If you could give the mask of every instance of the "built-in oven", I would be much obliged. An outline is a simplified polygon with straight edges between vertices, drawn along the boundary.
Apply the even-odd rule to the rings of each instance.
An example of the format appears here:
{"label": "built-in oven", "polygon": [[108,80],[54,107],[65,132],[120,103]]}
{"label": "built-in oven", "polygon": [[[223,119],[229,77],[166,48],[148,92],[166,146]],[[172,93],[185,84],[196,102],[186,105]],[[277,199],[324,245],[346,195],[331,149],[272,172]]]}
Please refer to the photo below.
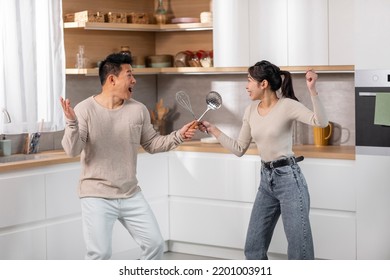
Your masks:
{"label": "built-in oven", "polygon": [[371,154],[390,155],[390,70],[355,70],[355,94],[356,140],[356,152],[359,154]]}

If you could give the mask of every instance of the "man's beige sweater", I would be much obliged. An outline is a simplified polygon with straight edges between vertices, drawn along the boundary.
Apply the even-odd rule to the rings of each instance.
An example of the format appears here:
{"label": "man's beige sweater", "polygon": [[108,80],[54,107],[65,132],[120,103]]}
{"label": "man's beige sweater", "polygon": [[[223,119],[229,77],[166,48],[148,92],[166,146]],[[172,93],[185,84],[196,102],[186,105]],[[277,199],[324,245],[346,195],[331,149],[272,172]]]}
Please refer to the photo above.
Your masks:
{"label": "man's beige sweater", "polygon": [[163,136],[158,135],[151,124],[149,112],[143,104],[132,99],[125,101],[121,107],[111,110],[103,107],[95,101],[94,97],[90,97],[78,104],[74,109],[77,117],[75,121],[67,120],[65,131],[62,141],[63,148],[68,155],[73,157],[80,155],[82,167],[81,176],[79,184],[79,197],[98,197],[110,199],[126,198],[131,196],[140,190],[136,176],[137,154],[140,145],[149,153],[163,152],[173,149],[184,141],[178,131],[173,132],[169,135]]}

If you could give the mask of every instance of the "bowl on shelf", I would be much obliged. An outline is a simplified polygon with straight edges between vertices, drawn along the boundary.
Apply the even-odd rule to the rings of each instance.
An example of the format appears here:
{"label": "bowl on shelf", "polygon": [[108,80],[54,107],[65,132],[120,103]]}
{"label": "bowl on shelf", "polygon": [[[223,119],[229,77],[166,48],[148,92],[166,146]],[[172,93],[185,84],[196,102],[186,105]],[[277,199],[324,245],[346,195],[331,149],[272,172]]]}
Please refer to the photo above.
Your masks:
{"label": "bowl on shelf", "polygon": [[151,55],[153,56],[148,56],[146,59],[146,66],[149,67],[155,68],[172,67],[173,63],[173,56],[171,55]]}

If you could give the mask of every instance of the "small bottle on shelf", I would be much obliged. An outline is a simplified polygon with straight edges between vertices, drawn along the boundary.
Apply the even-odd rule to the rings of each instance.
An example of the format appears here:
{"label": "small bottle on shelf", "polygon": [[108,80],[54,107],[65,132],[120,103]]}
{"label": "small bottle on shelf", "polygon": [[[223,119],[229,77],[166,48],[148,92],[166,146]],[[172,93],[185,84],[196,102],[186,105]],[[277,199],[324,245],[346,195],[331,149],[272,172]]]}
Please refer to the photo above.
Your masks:
{"label": "small bottle on shelf", "polygon": [[155,12],[154,16],[157,24],[166,24],[167,19],[166,16],[167,12],[163,5],[163,0],[158,0],[158,6]]}

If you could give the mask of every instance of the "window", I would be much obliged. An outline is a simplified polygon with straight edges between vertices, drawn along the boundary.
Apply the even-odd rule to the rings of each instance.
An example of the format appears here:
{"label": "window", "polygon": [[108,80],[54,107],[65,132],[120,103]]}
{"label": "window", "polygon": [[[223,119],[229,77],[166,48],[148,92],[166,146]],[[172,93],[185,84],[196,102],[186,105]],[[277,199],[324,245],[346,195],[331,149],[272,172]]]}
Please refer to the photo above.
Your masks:
{"label": "window", "polygon": [[14,0],[12,1],[0,1],[0,9],[2,13],[0,20],[0,109],[8,112],[11,120],[10,124],[6,121],[5,114],[0,115],[0,133],[17,133],[36,132],[40,127],[40,123],[44,122],[44,129],[48,131],[63,130],[63,115],[59,100],[60,96],[65,96],[65,59],[62,20],[62,0]]}

